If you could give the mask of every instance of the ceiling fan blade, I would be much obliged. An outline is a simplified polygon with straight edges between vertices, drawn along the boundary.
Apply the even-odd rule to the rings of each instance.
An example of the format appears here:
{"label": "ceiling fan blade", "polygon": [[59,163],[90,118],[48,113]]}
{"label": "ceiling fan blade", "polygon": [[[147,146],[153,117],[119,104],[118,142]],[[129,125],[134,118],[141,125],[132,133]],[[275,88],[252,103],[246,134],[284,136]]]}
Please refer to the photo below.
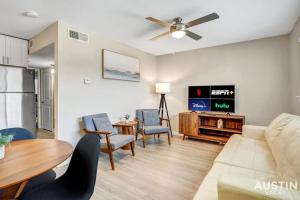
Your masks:
{"label": "ceiling fan blade", "polygon": [[167,35],[170,34],[170,31],[163,33],[157,36],[150,39],[151,40],[155,40]]}
{"label": "ceiling fan blade", "polygon": [[207,15],[203,17],[197,19],[189,22],[187,23],[186,24],[187,28],[200,24],[214,20],[219,18],[219,15],[217,13],[213,13],[208,15]]}
{"label": "ceiling fan blade", "polygon": [[198,40],[202,38],[201,36],[194,33],[188,30],[185,30],[187,36],[188,36],[195,40]]}
{"label": "ceiling fan blade", "polygon": [[164,27],[168,27],[172,25],[171,24],[167,22],[161,20],[151,17],[147,17],[146,19],[159,24],[160,25]]}

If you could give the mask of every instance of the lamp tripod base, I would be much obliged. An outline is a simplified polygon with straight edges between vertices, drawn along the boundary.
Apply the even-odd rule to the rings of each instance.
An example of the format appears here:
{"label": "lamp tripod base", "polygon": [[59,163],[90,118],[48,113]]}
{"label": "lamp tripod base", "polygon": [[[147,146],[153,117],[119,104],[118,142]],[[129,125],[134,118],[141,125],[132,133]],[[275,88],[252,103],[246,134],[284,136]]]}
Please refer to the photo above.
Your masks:
{"label": "lamp tripod base", "polygon": [[159,108],[159,114],[161,118],[164,118],[164,109],[165,109],[168,121],[168,125],[170,129],[171,136],[173,137],[172,130],[171,126],[170,121],[168,110],[165,98],[165,94],[161,94],[161,96]]}

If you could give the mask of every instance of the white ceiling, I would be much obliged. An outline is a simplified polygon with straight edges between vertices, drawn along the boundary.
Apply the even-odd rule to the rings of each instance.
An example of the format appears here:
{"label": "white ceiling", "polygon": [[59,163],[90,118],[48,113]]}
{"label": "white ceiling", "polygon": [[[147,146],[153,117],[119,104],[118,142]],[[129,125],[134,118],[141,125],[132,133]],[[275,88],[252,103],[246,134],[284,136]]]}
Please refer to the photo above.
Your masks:
{"label": "white ceiling", "polygon": [[[96,32],[102,35],[156,55],[171,53],[187,50],[244,41],[267,37],[281,35],[290,32],[300,14],[300,0],[190,0],[186,1],[178,0],[25,0],[0,0],[0,33],[8,34],[26,38],[30,38],[55,21],[60,19],[78,27],[84,31],[91,31]],[[203,37],[200,41],[194,41],[187,37],[180,39],[174,39],[169,36],[156,41],[151,41],[148,39],[167,30],[145,20],[145,17],[151,16],[163,20],[170,20],[181,15],[185,23],[213,12],[220,14],[220,19],[197,26],[190,29]],[[35,19],[23,17],[21,13],[30,10],[36,10],[41,16]]]}

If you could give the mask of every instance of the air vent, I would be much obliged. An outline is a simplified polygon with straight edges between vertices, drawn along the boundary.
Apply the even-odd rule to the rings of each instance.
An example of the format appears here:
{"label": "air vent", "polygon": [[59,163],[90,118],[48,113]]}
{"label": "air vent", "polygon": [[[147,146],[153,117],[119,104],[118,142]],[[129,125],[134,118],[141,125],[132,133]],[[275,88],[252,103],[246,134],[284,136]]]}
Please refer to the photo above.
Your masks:
{"label": "air vent", "polygon": [[75,30],[69,29],[68,32],[69,34],[68,35],[70,39],[73,39],[81,42],[88,43],[89,41],[89,36],[87,34],[79,32]]}

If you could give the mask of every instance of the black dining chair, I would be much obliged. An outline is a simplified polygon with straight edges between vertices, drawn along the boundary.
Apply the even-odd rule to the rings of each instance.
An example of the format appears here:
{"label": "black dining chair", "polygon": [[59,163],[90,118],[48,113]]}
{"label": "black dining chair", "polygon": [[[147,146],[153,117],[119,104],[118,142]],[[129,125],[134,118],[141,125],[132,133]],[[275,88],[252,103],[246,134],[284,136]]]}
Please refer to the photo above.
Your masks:
{"label": "black dining chair", "polygon": [[20,199],[25,200],[88,200],[93,195],[94,189],[97,173],[98,162],[100,145],[100,140],[98,135],[92,134],[86,134],[78,143],[74,151],[68,168],[65,174],[60,177],[53,182],[47,185],[41,187],[26,194]]}
{"label": "black dining chair", "polygon": [[[50,170],[38,176],[31,179],[26,185],[21,194],[21,196],[28,192],[29,192],[34,189],[41,186],[42,185],[47,184],[55,180],[56,176],[56,174],[54,170]],[[8,129],[4,129],[0,130],[0,133],[3,134],[9,134],[13,135],[13,141],[35,139],[35,137],[32,132],[26,129],[22,128],[6,128]]]}

